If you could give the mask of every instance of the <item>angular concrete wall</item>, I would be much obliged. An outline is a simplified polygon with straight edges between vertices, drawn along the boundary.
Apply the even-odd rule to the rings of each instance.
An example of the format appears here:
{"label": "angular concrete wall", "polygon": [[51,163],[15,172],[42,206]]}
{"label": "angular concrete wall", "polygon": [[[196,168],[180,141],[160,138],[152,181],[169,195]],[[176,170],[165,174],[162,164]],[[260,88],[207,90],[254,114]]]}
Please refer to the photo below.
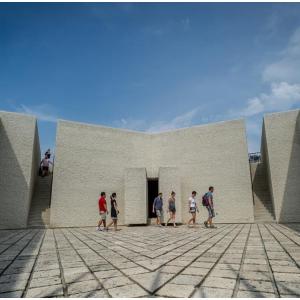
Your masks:
{"label": "angular concrete wall", "polygon": [[[251,187],[251,181],[244,121],[242,120],[233,120],[235,121],[222,122],[183,129],[158,134],[153,136],[155,142],[152,150],[154,159],[153,164],[153,169],[156,173],[160,167],[177,167],[180,175],[181,191],[182,220],[185,221],[190,218],[188,211],[188,199],[193,189],[198,192],[197,200],[201,207],[201,197],[207,190],[210,185],[215,186],[215,204],[217,213],[216,222],[253,222],[253,201]],[[200,220],[207,218],[207,210],[203,207],[200,208]]]}
{"label": "angular concrete wall", "polygon": [[274,206],[276,218],[277,222],[299,222],[300,220],[300,170],[300,110],[286,112],[269,114],[264,117],[264,121],[262,139],[262,150],[264,162],[266,163],[267,167],[271,195]]}
{"label": "angular concrete wall", "polygon": [[40,160],[40,153],[38,135],[36,121],[34,117],[14,113],[0,112],[0,228],[22,228],[27,226],[27,221],[35,180],[38,173],[38,167]]}
{"label": "angular concrete wall", "polygon": [[124,195],[124,212],[123,210],[124,218],[124,224],[147,224],[147,193],[147,188],[146,168],[126,168],[125,171],[125,177],[124,186],[125,190]]}
{"label": "angular concrete wall", "polygon": [[[133,201],[126,194],[126,173],[128,168],[145,168],[147,177],[152,178],[161,177],[160,188],[164,190],[165,207],[170,192],[173,188],[177,194],[178,209],[182,206],[182,211],[177,217],[184,222],[189,218],[187,206],[188,198],[192,190],[197,190],[199,194],[199,203],[202,194],[207,191],[208,185],[214,185],[216,189],[215,198],[218,222],[253,222],[253,205],[244,121],[239,120],[189,128],[158,134],[150,134],[64,121],[59,122],[57,130],[56,155],[52,195],[51,218],[50,222],[52,226],[73,226],[94,225],[98,217],[97,201],[100,192],[104,191],[109,194],[116,191],[121,212],[120,217],[120,224],[127,223],[125,215],[131,206],[127,201]],[[177,168],[173,186],[170,178],[166,176],[163,168]],[[205,209],[201,207],[201,216],[203,221],[207,214]],[[145,201],[141,201],[138,209],[144,209]]]}
{"label": "angular concrete wall", "polygon": [[[151,145],[150,136],[145,134],[98,126],[77,123],[64,121],[59,121],[57,128],[56,151],[52,193],[50,222],[51,226],[78,226],[95,225],[95,221],[99,218],[97,203],[101,191],[106,191],[108,203],[111,192],[116,192],[120,209],[120,223],[124,223],[125,171],[126,168],[150,168],[151,160],[149,150]],[[110,202],[108,206],[110,210]]]}

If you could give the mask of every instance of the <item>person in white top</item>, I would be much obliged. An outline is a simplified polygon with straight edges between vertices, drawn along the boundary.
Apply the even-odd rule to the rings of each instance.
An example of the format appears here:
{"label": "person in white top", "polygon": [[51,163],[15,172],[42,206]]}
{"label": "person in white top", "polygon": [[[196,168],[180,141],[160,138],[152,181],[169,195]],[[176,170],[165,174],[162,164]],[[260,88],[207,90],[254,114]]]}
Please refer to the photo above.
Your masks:
{"label": "person in white top", "polygon": [[49,167],[50,163],[52,166],[53,164],[48,157],[49,156],[45,154],[44,160],[43,158],[40,164],[41,169],[42,167],[42,177],[50,175],[49,174]]}
{"label": "person in white top", "polygon": [[196,219],[196,211],[199,212],[196,200],[196,197],[195,199],[197,192],[195,191],[193,191],[188,203],[189,203],[189,212],[191,213],[192,217],[188,222],[188,227],[191,223],[192,221],[193,225],[195,225]]}

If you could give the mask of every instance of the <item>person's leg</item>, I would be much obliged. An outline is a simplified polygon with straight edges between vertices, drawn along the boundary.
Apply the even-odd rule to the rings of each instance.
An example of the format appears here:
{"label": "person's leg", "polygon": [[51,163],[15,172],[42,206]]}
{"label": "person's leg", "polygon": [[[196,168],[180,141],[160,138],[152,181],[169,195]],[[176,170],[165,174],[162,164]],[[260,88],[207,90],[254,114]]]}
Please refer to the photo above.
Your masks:
{"label": "person's leg", "polygon": [[169,217],[166,223],[165,222],[165,226],[168,226],[168,224],[171,219],[171,212],[169,212]]}
{"label": "person's leg", "polygon": [[176,227],[175,218],[176,220],[176,214],[174,211],[172,215],[173,222],[173,226]]}
{"label": "person's leg", "polygon": [[114,231],[117,231],[117,219],[115,219],[114,222]]}
{"label": "person's leg", "polygon": [[195,225],[196,219],[196,213],[191,214],[193,215],[193,225]]}
{"label": "person's leg", "polygon": [[108,229],[114,222],[113,219],[107,226]]}

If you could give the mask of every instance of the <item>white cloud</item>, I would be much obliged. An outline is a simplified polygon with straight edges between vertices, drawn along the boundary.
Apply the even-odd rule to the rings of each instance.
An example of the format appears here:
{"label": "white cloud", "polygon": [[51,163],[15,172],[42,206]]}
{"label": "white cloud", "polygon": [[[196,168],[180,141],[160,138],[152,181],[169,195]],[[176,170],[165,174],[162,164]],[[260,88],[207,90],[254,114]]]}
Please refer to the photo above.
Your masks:
{"label": "white cloud", "polygon": [[300,84],[290,84],[286,82],[282,82],[278,83],[271,83],[271,90],[269,94],[264,93],[256,97],[249,99],[247,103],[246,107],[238,111],[231,110],[229,113],[232,117],[248,117],[256,115],[261,113],[285,110],[288,110],[292,108],[296,105],[300,104]]}
{"label": "white cloud", "polygon": [[200,109],[198,106],[190,111],[181,115],[177,116],[174,118],[170,120],[154,122],[146,131],[151,133],[171,130],[179,128],[191,126]]}
{"label": "white cloud", "polygon": [[298,28],[291,37],[287,46],[284,50],[279,53],[279,60],[267,65],[263,71],[262,77],[265,82],[276,82],[285,81],[291,83],[299,82],[300,78],[300,28]]}
{"label": "white cloud", "polygon": [[50,105],[46,104],[36,105],[38,106],[32,106],[30,107],[26,105],[21,104],[21,105],[15,107],[15,110],[18,112],[35,116],[38,120],[48,122],[57,122],[58,117],[57,116],[53,111],[53,109]]}
{"label": "white cloud", "polygon": [[128,118],[129,119],[123,118],[120,120],[115,121],[114,120],[113,125],[119,128],[142,131],[145,130],[146,123],[145,120]]}

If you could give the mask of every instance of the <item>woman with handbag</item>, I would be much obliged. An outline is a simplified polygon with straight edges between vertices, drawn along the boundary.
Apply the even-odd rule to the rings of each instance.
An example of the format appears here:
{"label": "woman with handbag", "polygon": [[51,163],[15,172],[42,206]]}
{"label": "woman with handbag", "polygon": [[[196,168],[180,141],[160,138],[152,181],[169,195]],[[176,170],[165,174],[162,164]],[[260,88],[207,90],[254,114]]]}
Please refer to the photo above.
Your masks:
{"label": "woman with handbag", "polygon": [[109,229],[107,228],[114,224],[114,231],[117,231],[117,226],[118,216],[119,212],[116,199],[117,196],[116,193],[112,193],[111,198],[110,196],[111,202],[111,217],[112,221],[110,222],[106,228]]}

